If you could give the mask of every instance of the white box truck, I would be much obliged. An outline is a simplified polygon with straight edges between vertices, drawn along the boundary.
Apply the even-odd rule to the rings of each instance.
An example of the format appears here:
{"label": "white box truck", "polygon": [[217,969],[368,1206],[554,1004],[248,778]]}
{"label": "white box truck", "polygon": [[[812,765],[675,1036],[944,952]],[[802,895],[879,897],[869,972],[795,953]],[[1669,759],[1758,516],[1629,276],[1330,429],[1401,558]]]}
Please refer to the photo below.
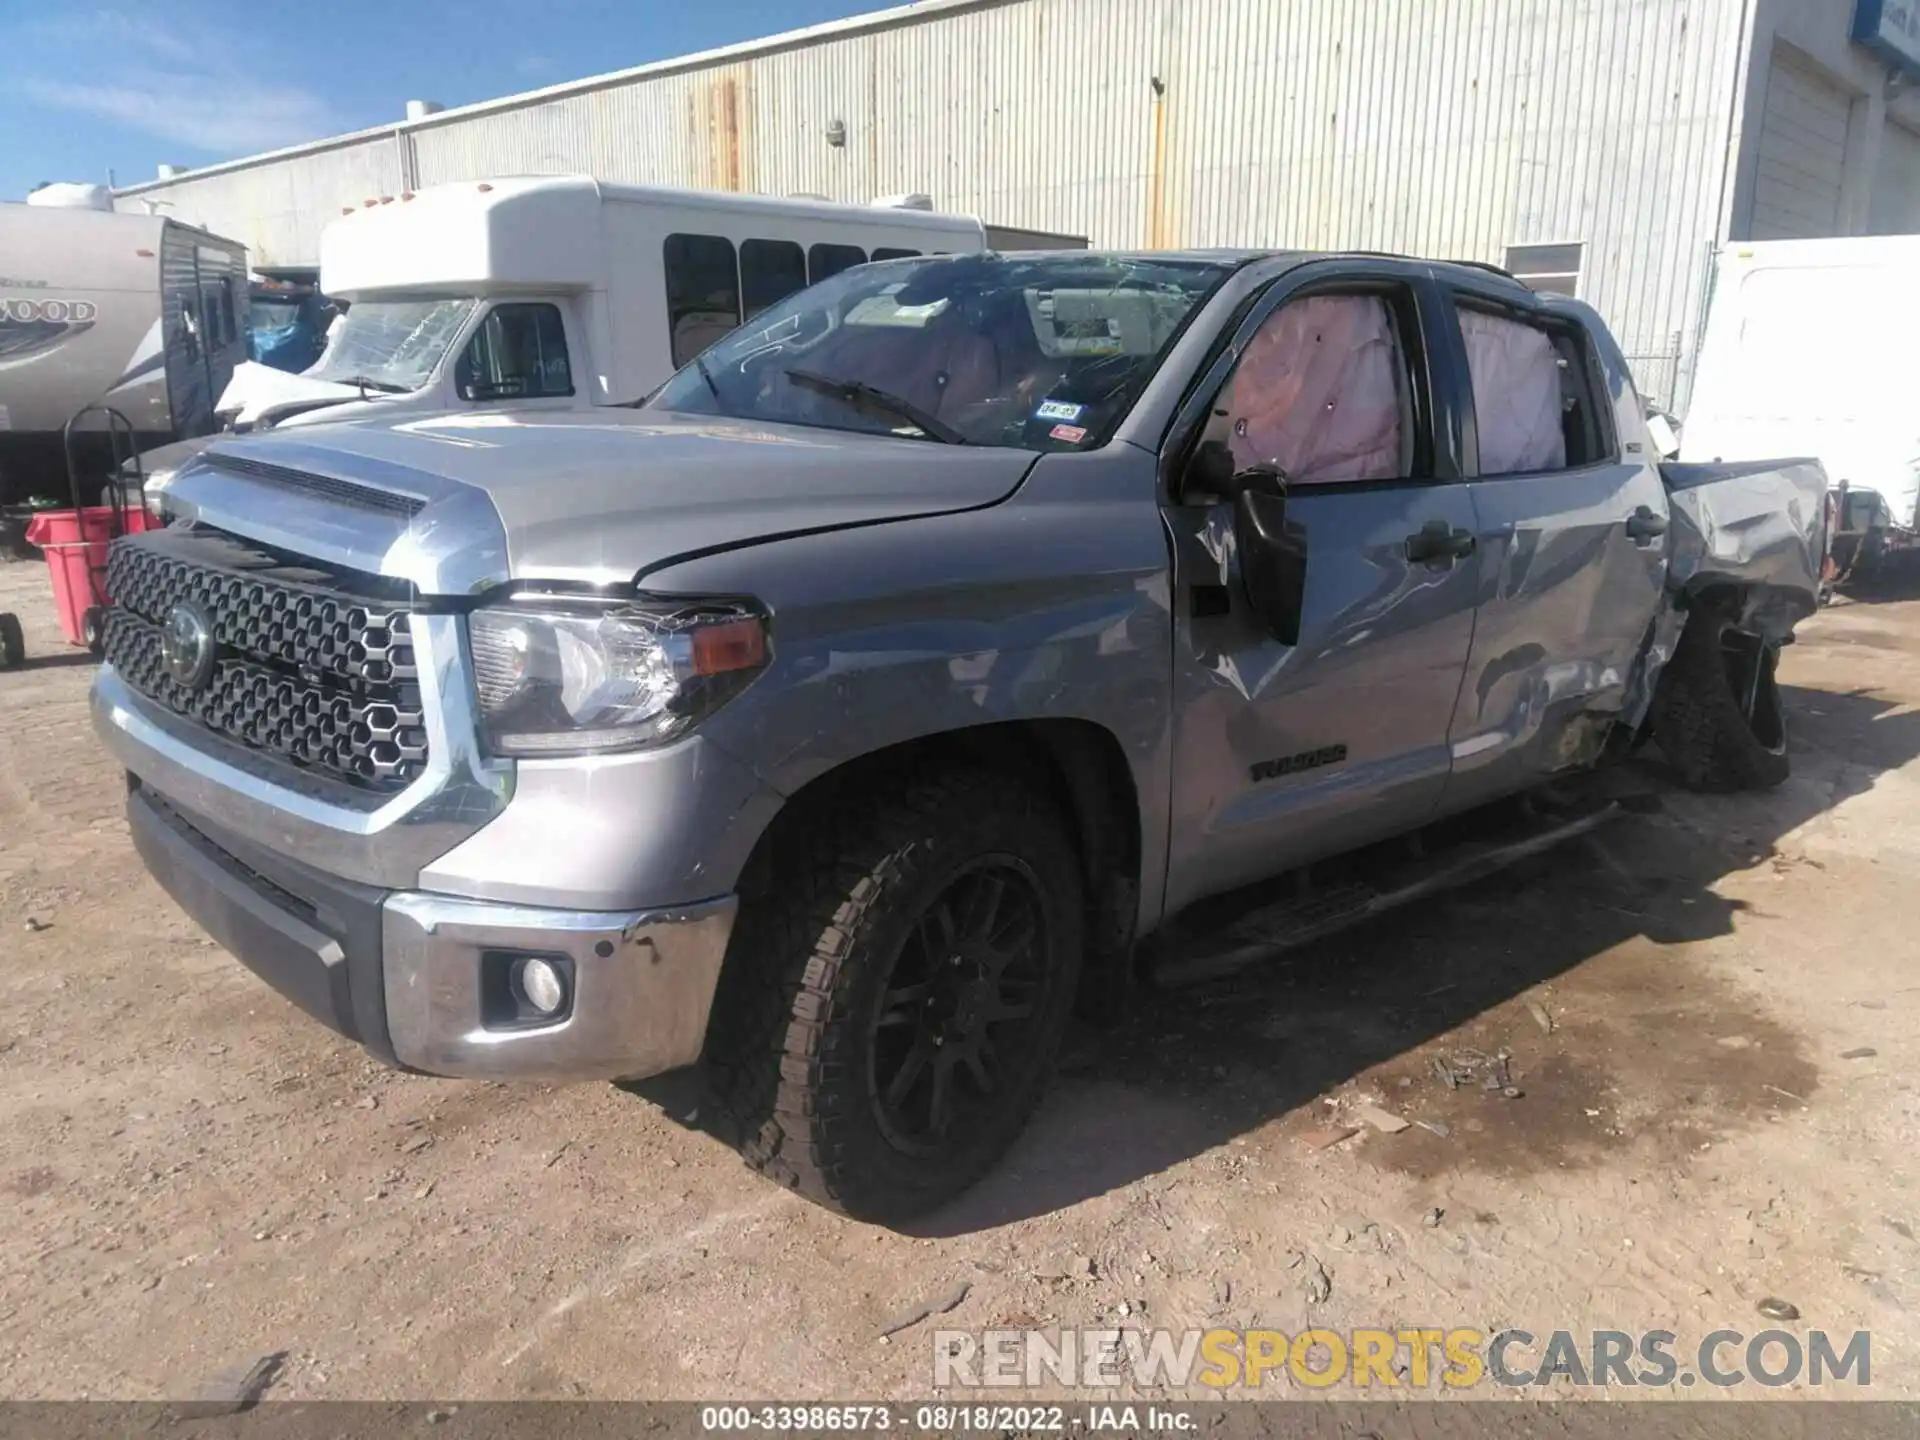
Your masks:
{"label": "white box truck", "polygon": [[1914,405],[1913,339],[1920,334],[1920,235],[1740,243],[1721,251],[1680,454],[1686,462],[1733,462],[1785,455],[1818,457],[1832,480],[1832,555],[1841,576],[1864,574],[1890,552],[1911,548],[1920,537],[1920,409]]}

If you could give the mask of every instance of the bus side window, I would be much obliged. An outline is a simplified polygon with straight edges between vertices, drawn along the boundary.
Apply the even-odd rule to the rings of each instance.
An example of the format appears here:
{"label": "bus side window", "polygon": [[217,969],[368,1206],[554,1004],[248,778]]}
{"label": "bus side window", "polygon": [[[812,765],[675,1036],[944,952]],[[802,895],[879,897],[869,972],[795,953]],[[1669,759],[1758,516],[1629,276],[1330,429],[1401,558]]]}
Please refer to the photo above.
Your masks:
{"label": "bus side window", "polygon": [[808,255],[809,283],[817,283],[826,278],[867,262],[867,254],[859,247],[845,244],[817,243],[810,248]]}
{"label": "bus side window", "polygon": [[913,249],[878,247],[872,251],[871,259],[875,262],[898,259],[919,257],[921,252]]}
{"label": "bus side window", "polygon": [[663,257],[672,360],[677,369],[741,323],[739,274],[733,243],[724,237],[692,234],[671,234],[664,240]]}
{"label": "bus side window", "polygon": [[745,318],[750,319],[765,309],[807,285],[806,257],[797,242],[748,239],[740,245],[740,264]]}

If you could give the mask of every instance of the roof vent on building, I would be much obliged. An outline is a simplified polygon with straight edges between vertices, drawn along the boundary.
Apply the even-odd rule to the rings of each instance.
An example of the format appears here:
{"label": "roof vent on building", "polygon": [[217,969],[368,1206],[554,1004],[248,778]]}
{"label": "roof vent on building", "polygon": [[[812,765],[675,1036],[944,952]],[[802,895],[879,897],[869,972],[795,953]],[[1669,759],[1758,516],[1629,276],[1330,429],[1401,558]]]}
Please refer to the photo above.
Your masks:
{"label": "roof vent on building", "polygon": [[428,116],[442,112],[446,108],[442,102],[416,99],[405,101],[405,115],[407,120],[412,121],[422,120]]}
{"label": "roof vent on building", "polygon": [[878,197],[870,203],[875,207],[908,209],[919,211],[932,211],[934,207],[930,196],[918,192]]}
{"label": "roof vent on building", "polygon": [[185,173],[186,167],[162,162],[157,165],[157,178],[164,180],[175,178]]}

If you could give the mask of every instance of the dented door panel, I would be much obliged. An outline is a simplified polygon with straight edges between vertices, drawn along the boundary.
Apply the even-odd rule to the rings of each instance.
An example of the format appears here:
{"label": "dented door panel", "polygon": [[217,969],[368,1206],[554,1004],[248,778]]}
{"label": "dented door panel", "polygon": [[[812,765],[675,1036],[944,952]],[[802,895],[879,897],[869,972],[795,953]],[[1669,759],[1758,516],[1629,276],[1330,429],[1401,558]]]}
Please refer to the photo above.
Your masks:
{"label": "dented door panel", "polygon": [[1472,637],[1477,570],[1469,563],[1410,563],[1406,544],[1430,522],[1471,531],[1475,521],[1467,485],[1410,483],[1402,485],[1301,487],[1289,497],[1288,517],[1304,529],[1309,558],[1300,642],[1286,646],[1265,633],[1240,592],[1230,506],[1168,508],[1176,582],[1173,829],[1166,909],[1419,825],[1434,814],[1450,769],[1447,732]]}
{"label": "dented door panel", "polygon": [[1471,487],[1479,525],[1478,615],[1472,652],[1451,730],[1453,772],[1444,807],[1452,811],[1513,791],[1556,771],[1594,758],[1615,718],[1627,707],[1650,622],[1662,603],[1665,546],[1657,534],[1635,538],[1626,522],[1640,509],[1664,517],[1667,498],[1654,470],[1648,465],[1608,465],[1581,470],[1477,480]]}

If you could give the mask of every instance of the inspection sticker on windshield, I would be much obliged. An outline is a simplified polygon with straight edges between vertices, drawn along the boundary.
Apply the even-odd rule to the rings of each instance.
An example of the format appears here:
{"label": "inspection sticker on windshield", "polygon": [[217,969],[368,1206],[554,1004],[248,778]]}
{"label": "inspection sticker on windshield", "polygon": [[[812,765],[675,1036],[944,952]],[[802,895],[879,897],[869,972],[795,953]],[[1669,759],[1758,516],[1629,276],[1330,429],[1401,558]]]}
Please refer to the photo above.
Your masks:
{"label": "inspection sticker on windshield", "polygon": [[1078,421],[1084,409],[1082,405],[1068,402],[1048,400],[1042,403],[1035,412],[1035,418],[1043,421],[1047,420],[1069,422]]}
{"label": "inspection sticker on windshield", "polygon": [[1083,441],[1088,433],[1087,428],[1064,424],[1054,425],[1049,433],[1051,438],[1068,443],[1077,444]]}

